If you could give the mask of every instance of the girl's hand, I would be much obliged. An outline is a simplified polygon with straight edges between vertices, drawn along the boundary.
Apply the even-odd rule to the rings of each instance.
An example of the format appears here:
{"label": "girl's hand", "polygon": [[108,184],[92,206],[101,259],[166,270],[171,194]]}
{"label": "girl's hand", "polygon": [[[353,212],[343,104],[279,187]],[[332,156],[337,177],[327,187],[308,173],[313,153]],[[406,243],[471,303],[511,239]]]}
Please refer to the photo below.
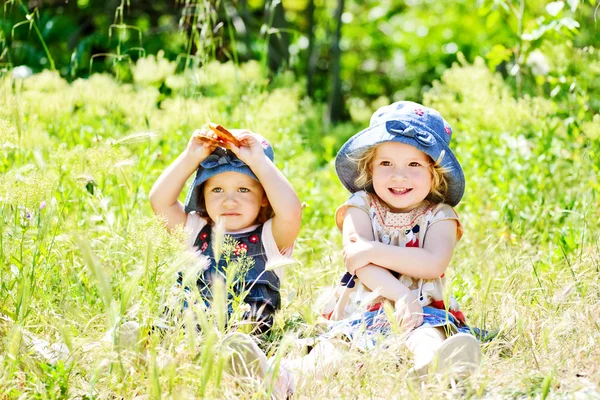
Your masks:
{"label": "girl's hand", "polygon": [[347,271],[354,276],[356,270],[367,265],[371,262],[370,256],[370,252],[372,249],[372,243],[356,233],[351,233],[348,238],[350,242],[344,246],[343,253],[344,260]]}
{"label": "girl's hand", "polygon": [[263,161],[265,157],[264,149],[258,137],[248,130],[232,130],[236,137],[240,142],[240,147],[237,146],[232,143],[228,143],[228,147],[239,159],[252,168],[254,166]]}
{"label": "girl's hand", "polygon": [[217,136],[211,131],[207,129],[202,130],[196,129],[193,133],[187,145],[186,150],[187,154],[198,160],[198,164],[208,157],[217,147],[215,143]]}
{"label": "girl's hand", "polygon": [[396,311],[395,312],[396,321],[401,328],[408,331],[418,327],[423,323],[423,310],[419,303],[414,299],[398,299],[395,304]]}

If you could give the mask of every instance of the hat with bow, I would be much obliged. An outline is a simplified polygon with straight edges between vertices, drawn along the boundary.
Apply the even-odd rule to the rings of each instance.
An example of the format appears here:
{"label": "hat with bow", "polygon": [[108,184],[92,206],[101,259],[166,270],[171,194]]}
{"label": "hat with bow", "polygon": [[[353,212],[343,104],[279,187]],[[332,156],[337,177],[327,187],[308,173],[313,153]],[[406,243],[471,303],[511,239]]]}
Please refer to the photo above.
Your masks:
{"label": "hat with bow", "polygon": [[[185,212],[188,213],[193,211],[202,212],[206,212],[202,202],[203,194],[203,184],[210,178],[216,175],[226,172],[237,172],[247,175],[258,182],[259,180],[247,164],[240,160],[232,151],[217,147],[205,160],[201,162],[198,168],[194,179],[188,191],[185,203]],[[273,149],[269,142],[261,136],[255,134],[258,138],[264,150],[266,156],[272,161],[274,160],[274,154]]]}
{"label": "hat with bow", "polygon": [[356,180],[359,175],[356,162],[367,149],[388,142],[397,142],[411,145],[431,157],[434,162],[439,161],[440,165],[448,171],[445,175],[448,181],[448,191],[445,197],[444,202],[452,206],[458,205],[464,193],[465,180],[462,168],[449,146],[452,130],[450,126],[437,111],[413,102],[401,101],[379,108],[371,117],[370,126],[351,137],[341,148],[336,157],[335,166],[338,177],[346,188],[352,193],[363,190],[373,192],[373,186],[363,187],[356,186]]}

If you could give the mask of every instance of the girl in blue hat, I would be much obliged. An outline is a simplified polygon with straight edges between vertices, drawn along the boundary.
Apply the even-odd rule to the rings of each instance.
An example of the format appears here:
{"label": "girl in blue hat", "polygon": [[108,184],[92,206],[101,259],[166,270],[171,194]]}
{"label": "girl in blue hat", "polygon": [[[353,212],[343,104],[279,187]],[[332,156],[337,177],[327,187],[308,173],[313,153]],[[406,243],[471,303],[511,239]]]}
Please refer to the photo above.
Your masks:
{"label": "girl in blue hat", "polygon": [[415,367],[411,370],[418,376],[424,376],[433,369],[455,373],[460,376],[467,376],[480,364],[480,342],[472,333],[479,337],[481,332],[466,325],[465,317],[452,297],[445,294],[445,272],[451,260],[455,246],[463,234],[459,218],[453,207],[459,203],[464,193],[465,181],[461,166],[449,146],[453,130],[437,111],[412,102],[402,101],[380,108],[372,116],[369,127],[350,138],[341,148],[336,158],[336,171],[342,183],[352,194],[349,200],[336,211],[336,223],[343,233],[344,259],[347,271],[323,315],[336,322],[327,336],[343,335],[362,348],[372,348],[378,335],[388,333],[390,326],[382,305],[387,301],[395,307],[395,323],[409,332],[406,343],[414,355]]}
{"label": "girl in blue hat", "polygon": [[[197,281],[198,290],[209,306],[212,298],[211,283],[217,274],[224,276],[228,264],[224,258],[215,253],[213,232],[217,225],[221,226],[226,239],[234,241],[235,246],[229,265],[239,257],[251,258],[250,267],[240,279],[243,283],[235,287],[238,293],[244,292],[247,311],[245,318],[256,322],[261,332],[271,326],[274,312],[280,307],[280,287],[281,271],[277,268],[268,268],[274,261],[281,262],[281,256],[290,256],[301,225],[301,206],[297,195],[289,182],[273,163],[274,153],[268,141],[259,135],[243,130],[233,130],[240,146],[231,143],[223,144],[226,148],[215,146],[216,135],[208,130],[194,132],[185,149],[179,156],[160,176],[151,190],[149,197],[153,211],[165,219],[166,229],[171,230],[183,225],[189,235],[188,247],[209,262]],[[191,185],[184,205],[177,200],[187,180],[195,170],[196,174]],[[183,280],[180,273],[179,284]]]}
{"label": "girl in blue hat", "polygon": [[[307,356],[294,360],[283,360],[283,371],[275,387],[281,396],[293,389],[295,378],[319,379],[332,376],[343,359],[343,349],[349,345],[364,351],[374,348],[378,340],[390,336],[393,324],[400,327],[406,337],[406,344],[414,356],[414,365],[408,376],[422,378],[433,372],[449,373],[456,378],[463,378],[471,374],[480,363],[481,353],[479,340],[486,332],[468,326],[455,300],[445,293],[445,272],[451,260],[455,246],[462,235],[462,227],[454,208],[463,196],[465,181],[462,169],[449,146],[453,130],[437,111],[412,102],[398,102],[378,109],[372,116],[369,127],[350,138],[338,152],[335,165],[338,177],[352,195],[336,212],[336,223],[343,233],[344,257],[347,272],[324,308],[323,315],[332,322],[327,333],[319,337],[316,345]],[[237,347],[246,364],[256,363],[259,371],[267,371],[268,365],[265,357],[250,338],[238,335]],[[384,306],[390,303],[394,320],[390,322]]]}

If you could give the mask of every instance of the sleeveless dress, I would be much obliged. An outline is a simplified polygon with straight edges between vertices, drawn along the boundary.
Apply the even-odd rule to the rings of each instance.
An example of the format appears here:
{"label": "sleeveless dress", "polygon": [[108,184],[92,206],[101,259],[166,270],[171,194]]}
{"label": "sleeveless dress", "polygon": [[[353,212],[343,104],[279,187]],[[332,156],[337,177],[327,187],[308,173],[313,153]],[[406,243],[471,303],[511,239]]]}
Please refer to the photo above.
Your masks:
{"label": "sleeveless dress", "polygon": [[[453,220],[457,222],[457,242],[462,236],[462,229],[458,216],[452,207],[446,204],[426,202],[406,213],[394,213],[376,195],[363,191],[354,193],[336,212],[336,223],[341,231],[346,211],[351,207],[358,208],[368,214],[371,220],[375,240],[388,245],[403,247],[423,247],[427,237],[427,233],[431,226],[440,221]],[[333,321],[328,331],[322,338],[327,339],[337,336],[344,337],[363,350],[375,347],[378,338],[391,334],[390,324],[383,310],[383,297],[377,297],[355,276],[346,272],[322,311],[324,317]],[[395,276],[412,291],[424,310],[424,318],[423,327],[431,327],[444,326],[450,334],[460,332],[470,333],[480,337],[485,333],[481,330],[468,327],[464,316],[454,298],[449,298],[449,304],[445,304],[444,289],[446,280],[444,275],[434,279],[417,279],[391,271]]]}
{"label": "sleeveless dress", "polygon": [[[202,298],[207,306],[210,306],[213,296],[211,290],[211,285],[216,276],[221,275],[224,281],[228,269],[233,265],[237,268],[233,293],[228,293],[228,314],[233,312],[231,301],[235,295],[244,293],[243,302],[248,306],[243,318],[256,323],[258,331],[265,331],[272,326],[274,313],[281,307],[280,287],[282,271],[277,268],[270,268],[270,263],[277,261],[281,262],[282,258],[291,256],[291,249],[281,254],[278,249],[273,236],[271,225],[273,220],[268,220],[265,224],[255,225],[236,232],[225,232],[224,242],[230,243],[234,250],[227,257],[223,256],[216,260],[212,243],[213,237],[213,227],[203,218],[193,211],[188,216],[186,227],[188,234],[188,249],[200,257],[208,257],[209,264],[198,277],[196,284]],[[183,276],[179,272],[178,285],[183,285]]]}

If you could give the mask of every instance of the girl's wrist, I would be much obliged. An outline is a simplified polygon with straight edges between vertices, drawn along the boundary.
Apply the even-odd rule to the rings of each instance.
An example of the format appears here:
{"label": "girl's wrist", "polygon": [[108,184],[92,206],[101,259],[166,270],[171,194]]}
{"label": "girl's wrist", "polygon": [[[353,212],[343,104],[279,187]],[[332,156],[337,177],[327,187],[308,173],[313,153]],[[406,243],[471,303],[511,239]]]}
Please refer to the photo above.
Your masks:
{"label": "girl's wrist", "polygon": [[416,298],[408,287],[404,286],[396,301],[396,302],[401,303],[402,303],[408,306],[415,301],[416,301]]}
{"label": "girl's wrist", "polygon": [[369,258],[372,262],[376,263],[377,260],[375,260],[375,255],[380,254],[382,249],[379,247],[384,244],[381,243],[376,240],[371,240],[373,241],[369,241],[370,246],[369,251]]}
{"label": "girl's wrist", "polygon": [[257,157],[254,157],[244,161],[257,176],[259,173],[268,169],[270,164],[272,165],[271,160],[266,156],[267,155],[263,153]]}
{"label": "girl's wrist", "polygon": [[377,246],[378,242],[375,240],[367,240],[368,246],[367,253],[369,261],[370,262],[375,264],[376,259],[375,255],[377,254]]}
{"label": "girl's wrist", "polygon": [[199,164],[207,158],[207,155],[203,154],[202,152],[196,151],[189,151],[191,150],[186,148],[181,155],[184,162],[192,164],[197,168]]}

